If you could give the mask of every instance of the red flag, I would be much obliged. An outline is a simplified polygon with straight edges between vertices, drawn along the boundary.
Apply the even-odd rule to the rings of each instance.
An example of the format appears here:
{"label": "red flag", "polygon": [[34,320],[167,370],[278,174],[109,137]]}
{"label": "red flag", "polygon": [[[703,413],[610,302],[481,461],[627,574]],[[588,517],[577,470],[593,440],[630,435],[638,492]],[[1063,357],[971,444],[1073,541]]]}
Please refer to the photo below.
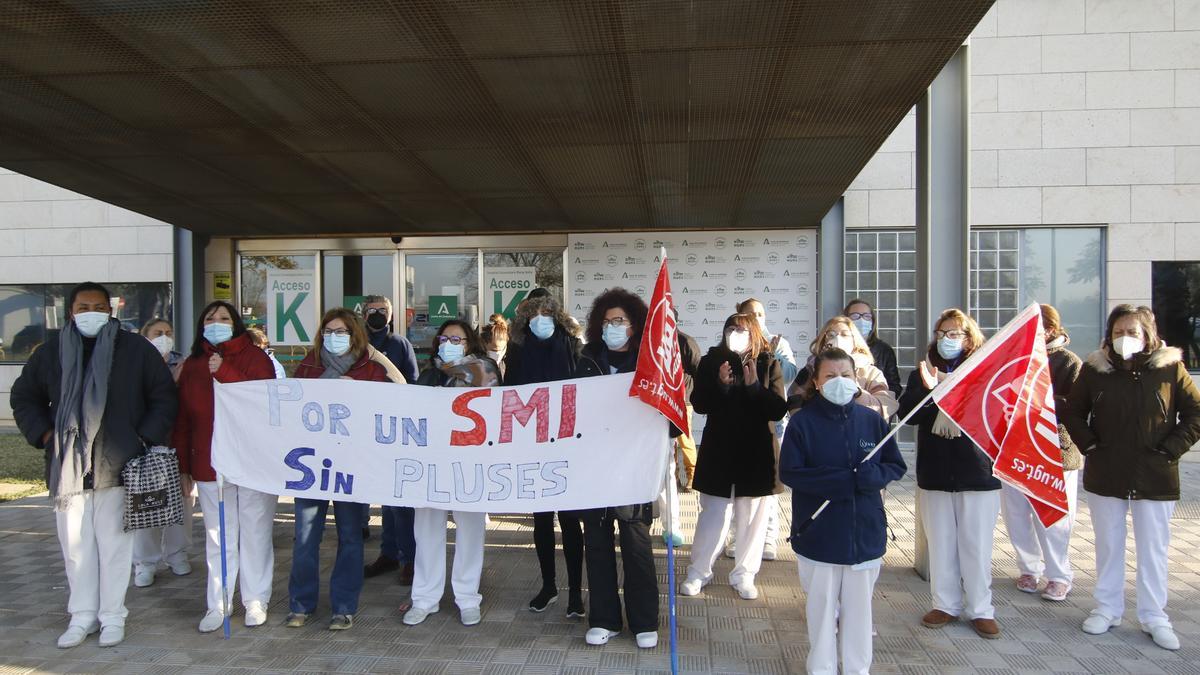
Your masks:
{"label": "red flag", "polygon": [[1049,527],[1068,513],[1056,414],[1040,310],[1038,304],[1031,304],[939,386],[933,395],[935,404],[963,430],[993,461],[993,475],[1026,494],[1044,526]]}
{"label": "red flag", "polygon": [[629,393],[658,410],[685,434],[691,434],[687,411],[686,390],[666,258],[664,249],[661,255],[662,260],[659,273],[649,305],[649,310],[642,336],[634,379]]}

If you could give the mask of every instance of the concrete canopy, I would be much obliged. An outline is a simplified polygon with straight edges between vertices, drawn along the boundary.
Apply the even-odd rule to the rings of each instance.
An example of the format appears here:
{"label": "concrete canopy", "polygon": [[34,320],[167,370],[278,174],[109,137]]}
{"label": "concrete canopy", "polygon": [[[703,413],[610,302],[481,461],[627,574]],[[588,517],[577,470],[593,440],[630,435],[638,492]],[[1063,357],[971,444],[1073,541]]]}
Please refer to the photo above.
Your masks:
{"label": "concrete canopy", "polygon": [[0,166],[205,234],[244,236],[304,236],[324,234],[441,234],[636,229],[768,228],[816,225],[991,6],[993,0],[247,0],[0,0]]}

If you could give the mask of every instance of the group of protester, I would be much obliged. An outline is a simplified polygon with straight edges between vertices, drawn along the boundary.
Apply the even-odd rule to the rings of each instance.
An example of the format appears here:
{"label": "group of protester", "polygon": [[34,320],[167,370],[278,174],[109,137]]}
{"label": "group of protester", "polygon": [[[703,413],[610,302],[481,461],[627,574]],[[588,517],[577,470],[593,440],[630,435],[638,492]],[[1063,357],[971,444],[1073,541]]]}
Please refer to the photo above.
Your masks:
{"label": "group of protester", "polygon": [[[872,599],[887,541],[882,489],[908,471],[894,438],[882,443],[896,417],[909,417],[917,432],[916,467],[921,516],[928,542],[932,607],[920,621],[934,630],[963,617],[984,638],[1000,637],[991,596],[993,530],[1002,511],[1020,566],[1017,589],[1061,602],[1071,590],[1070,538],[1080,469],[1096,533],[1097,604],[1082,629],[1097,635],[1120,623],[1123,612],[1125,517],[1132,510],[1137,549],[1137,617],[1156,644],[1171,650],[1180,647],[1166,613],[1169,519],[1179,495],[1178,458],[1200,439],[1200,396],[1177,351],[1161,342],[1150,309],[1121,304],[1109,316],[1102,346],[1083,362],[1066,348],[1070,340],[1054,307],[1041,306],[1060,431],[1070,515],[1049,528],[1042,526],[1025,496],[995,479],[987,456],[930,402],[929,393],[984,344],[977,322],[957,308],[941,313],[924,356],[902,387],[894,350],[881,339],[872,305],[856,299],[820,329],[800,363],[785,338],[770,333],[762,304],[749,298],[725,321],[719,342],[702,356],[694,338],[678,334],[689,396],[694,411],[707,416],[699,448],[676,428],[669,479],[699,493],[700,509],[682,595],[702,594],[722,550],[735,560],[727,581],[744,600],[758,597],[754,578],[781,538],[777,495],[790,486],[794,522],[788,534],[806,596],[810,672],[838,672],[865,674],[871,665]],[[218,300],[201,310],[188,356],[175,351],[171,325],[160,318],[144,326],[141,337],[119,330],[104,287],[87,282],[68,296],[69,322],[32,355],[11,391],[13,414],[30,444],[43,448],[70,590],[70,622],[58,645],[71,648],[99,629],[101,646],[117,645],[124,638],[125,594],[132,567],[135,586],[150,586],[158,570],[189,574],[190,503],[182,525],[124,533],[121,468],[150,445],[170,445],[177,453],[185,496],[199,498],[206,532],[207,608],[198,630],[216,631],[231,611],[222,594],[217,475],[211,464],[214,383],[280,378],[284,370],[232,305]],[[362,316],[342,307],[324,313],[312,347],[292,376],[451,387],[515,385],[633,372],[648,309],[639,296],[616,287],[595,298],[583,334],[555,297],[539,288],[520,304],[511,324],[496,314],[480,329],[456,318],[438,326],[427,365],[419,373],[413,345],[392,330],[391,303],[382,296],[367,297]],[[534,545],[543,583],[528,608],[540,613],[558,600],[555,521],[567,569],[567,617],[588,617],[587,643],[603,645],[627,626],[643,649],[658,644],[659,588],[650,532],[655,503],[533,514]],[[384,505],[380,557],[364,565],[367,504],[332,502],[338,543],[329,589],[331,631],[351,628],[365,578],[399,570],[401,582],[413,585],[402,623],[415,626],[437,611],[445,588],[447,518],[457,530],[450,582],[463,625],[479,624],[486,514]],[[223,485],[229,593],[239,580],[246,627],[267,622],[274,562],[272,535],[277,497],[242,486]],[[319,594],[319,552],[330,501],[297,498],[287,626],[302,627],[316,615]],[[666,489],[660,501],[666,539],[681,546],[677,503]],[[624,608],[618,586],[617,541],[624,578]],[[589,594],[584,604],[583,569],[585,559]]]}

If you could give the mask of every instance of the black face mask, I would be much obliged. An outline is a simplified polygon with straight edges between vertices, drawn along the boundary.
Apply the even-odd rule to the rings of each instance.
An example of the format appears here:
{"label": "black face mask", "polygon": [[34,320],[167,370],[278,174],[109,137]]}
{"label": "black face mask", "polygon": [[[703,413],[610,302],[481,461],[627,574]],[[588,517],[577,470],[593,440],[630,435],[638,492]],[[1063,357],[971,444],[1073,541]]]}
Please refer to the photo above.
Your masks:
{"label": "black face mask", "polygon": [[373,331],[379,331],[384,329],[387,327],[388,323],[386,316],[379,313],[373,313],[367,318],[366,323],[368,327]]}

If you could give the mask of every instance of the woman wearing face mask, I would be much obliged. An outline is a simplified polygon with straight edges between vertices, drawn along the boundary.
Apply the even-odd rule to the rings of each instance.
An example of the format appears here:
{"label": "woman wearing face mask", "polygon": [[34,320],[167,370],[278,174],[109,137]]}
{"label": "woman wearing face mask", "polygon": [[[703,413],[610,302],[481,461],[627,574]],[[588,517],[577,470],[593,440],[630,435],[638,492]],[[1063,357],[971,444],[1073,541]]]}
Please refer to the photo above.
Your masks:
{"label": "woman wearing face mask", "polygon": [[[917,452],[917,482],[921,492],[923,524],[928,541],[930,582],[933,608],[921,618],[924,627],[940,629],[964,614],[980,637],[991,639],[1000,637],[1000,629],[994,618],[991,588],[993,535],[1000,504],[1000,483],[992,474],[991,460],[930,400],[908,422],[918,427]],[[900,402],[899,416],[904,416],[922,402],[939,381],[957,368],[985,341],[975,321],[958,309],[944,310],[934,327],[934,341],[929,345],[926,358],[912,374]]]}
{"label": "woman wearing face mask", "polygon": [[773,356],[754,316],[734,313],[724,324],[722,344],[712,348],[701,360],[694,382],[692,401],[695,411],[708,416],[699,451],[693,486],[700,494],[700,515],[697,523],[687,578],[680,586],[681,595],[696,596],[713,577],[713,564],[725,540],[732,509],[736,530],[737,551],[729,582],[744,600],[758,598],[754,578],[760,568],[767,529],[768,512],[764,500],[775,493],[777,482],[776,462],[778,451],[773,426],[787,412],[781,366]]}
{"label": "woman wearing face mask", "polygon": [[784,336],[770,333],[764,307],[761,302],[754,298],[749,298],[738,304],[736,308],[737,312],[754,316],[764,337],[768,341],[775,359],[780,363],[783,377],[785,382],[792,382],[795,378],[799,369],[792,349],[789,342]]}
{"label": "woman wearing face mask", "polygon": [[[1027,593],[1038,593],[1040,576],[1046,575],[1048,582],[1041,595],[1045,600],[1064,601],[1071,588],[1073,576],[1070,560],[1069,543],[1076,511],[1078,480],[1078,471],[1082,466],[1082,457],[1060,419],[1058,426],[1068,510],[1068,515],[1048,528],[1042,525],[1027,496],[1007,483],[1002,484],[1002,512],[1009,537],[1015,551],[1020,575],[1016,583],[1018,589]],[[1082,366],[1080,359],[1067,349],[1069,338],[1056,309],[1043,303],[1041,311],[1056,411],[1063,411],[1069,394]]]}
{"label": "woman wearing face mask", "polygon": [[[183,474],[180,479],[183,496],[183,519],[181,523],[160,528],[147,528],[134,530],[133,558],[135,587],[146,587],[153,584],[157,570],[160,565],[170,569],[177,576],[189,575],[191,571],[188,555],[191,548],[192,516],[195,504],[195,495],[190,477]],[[157,318],[146,323],[140,331],[141,335],[151,342],[162,356],[174,378],[178,380],[180,368],[184,359],[182,354],[174,350],[175,345],[171,323],[165,319]]]}
{"label": "woman wearing face mask", "polygon": [[780,479],[792,489],[794,523],[806,523],[827,499],[830,503],[802,534],[794,530],[792,547],[797,556],[800,580],[807,597],[806,613],[810,646],[806,669],[808,673],[838,673],[838,639],[841,643],[842,673],[859,675],[869,673],[872,660],[872,596],[886,547],[887,522],[880,491],[889,483],[902,477],[907,469],[893,437],[869,461],[862,461],[888,433],[889,426],[882,416],[854,402],[860,392],[852,356],[837,347],[819,352],[812,361],[812,385],[804,394],[810,402],[793,414],[786,432],[780,458]]}
{"label": "woman wearing face mask", "polygon": [[877,412],[887,421],[898,409],[898,401],[889,388],[883,373],[874,365],[872,353],[856,326],[849,317],[839,316],[828,320],[810,346],[810,354],[806,366],[798,374],[789,391],[789,408],[794,413],[800,406],[815,399],[815,383],[810,376],[815,372],[815,358],[821,353],[829,349],[838,349],[850,355],[854,363],[855,380],[860,389],[856,396],[856,402]]}
{"label": "woman wearing face mask", "polygon": [[[587,644],[602,645],[618,634],[626,622],[639,647],[652,648],[657,645],[658,607],[659,592],[649,528],[653,518],[653,504],[645,503],[579,511],[584,527],[589,593],[589,629],[585,637]],[[579,376],[599,376],[632,372],[636,369],[640,340],[648,309],[639,297],[621,288],[613,288],[595,299],[587,321],[587,340],[580,363]],[[619,526],[624,580],[625,615],[627,620],[623,623],[618,584],[614,531],[614,525]]]}
{"label": "woman wearing face mask", "polygon": [[[217,476],[211,464],[211,452],[214,412],[213,381],[228,383],[274,378],[274,370],[266,354],[251,343],[241,316],[233,306],[222,300],[207,305],[200,314],[190,355],[183,363],[178,381],[180,409],[173,436],[182,474],[188,474],[194,480],[204,517],[208,573],[207,592],[207,612],[199,625],[200,632],[211,632],[221,628],[224,619],[221,589],[221,547],[219,533]],[[227,577],[231,596],[240,572],[242,601],[245,607],[245,625],[249,627],[265,624],[271,592],[274,558],[271,536],[277,496],[227,483],[224,488]]]}
{"label": "woman wearing face mask", "polygon": [[1103,346],[1088,356],[1061,414],[1071,437],[1085,457],[1083,480],[1095,532],[1097,578],[1094,596],[1097,605],[1081,627],[1088,634],[1102,634],[1121,623],[1123,617],[1127,512],[1132,514],[1136,552],[1137,617],[1142,629],[1162,648],[1176,651],[1181,646],[1167,614],[1169,523],[1180,494],[1178,459],[1200,439],[1200,394],[1182,361],[1180,350],[1165,345],[1158,337],[1155,319],[1149,307],[1119,305],[1109,314]]}
{"label": "woman wearing face mask", "polygon": [[883,374],[890,390],[898,397],[902,394],[902,386],[894,348],[878,336],[879,324],[873,306],[865,300],[856,298],[850,301],[843,310],[843,315],[850,319],[866,341],[872,355],[874,364]]}
{"label": "woman wearing face mask", "polygon": [[480,336],[488,357],[499,365],[501,377],[505,376],[505,364],[504,360],[508,346],[509,336],[509,327],[508,320],[501,314],[496,313],[489,317],[489,322],[480,329]]}
{"label": "woman wearing face mask", "polygon": [[[438,387],[493,387],[502,384],[498,366],[485,352],[478,334],[468,323],[455,319],[442,324],[433,340],[434,355],[417,380],[418,385]],[[436,613],[445,588],[448,510],[432,508],[415,508],[414,529],[416,540],[416,557],[410,609],[404,614],[403,621],[406,625],[419,625],[431,614]],[[451,583],[463,626],[473,626],[480,622],[482,596],[479,591],[483,564],[486,524],[486,513],[454,510],[453,514],[456,530]]]}
{"label": "woman wearing face mask", "polygon": [[[386,368],[372,360],[366,329],[356,314],[348,308],[336,308],[325,312],[315,338],[313,348],[296,369],[295,377],[301,379],[341,379],[377,382],[390,382]],[[320,545],[324,532],[329,500],[296,497],[294,501],[295,529],[292,565],[288,583],[290,611],[285,623],[289,627],[303,627],[315,611],[319,594]],[[352,627],[363,582],[362,504],[345,501],[333,501],[333,509],[338,541],[336,558],[330,579],[331,630],[346,630]]]}
{"label": "woman wearing face mask", "polygon": [[[517,385],[555,381],[577,377],[581,344],[577,333],[568,328],[570,320],[558,301],[544,289],[535,289],[519,306],[512,324],[509,343],[505,356],[505,385]],[[567,617],[583,617],[585,612],[582,600],[583,535],[578,513],[562,511],[557,514],[562,536],[563,553],[566,561],[569,589]],[[558,599],[555,565],[554,512],[534,513],[534,541],[542,578],[542,589],[529,603],[530,611],[541,612]]]}

